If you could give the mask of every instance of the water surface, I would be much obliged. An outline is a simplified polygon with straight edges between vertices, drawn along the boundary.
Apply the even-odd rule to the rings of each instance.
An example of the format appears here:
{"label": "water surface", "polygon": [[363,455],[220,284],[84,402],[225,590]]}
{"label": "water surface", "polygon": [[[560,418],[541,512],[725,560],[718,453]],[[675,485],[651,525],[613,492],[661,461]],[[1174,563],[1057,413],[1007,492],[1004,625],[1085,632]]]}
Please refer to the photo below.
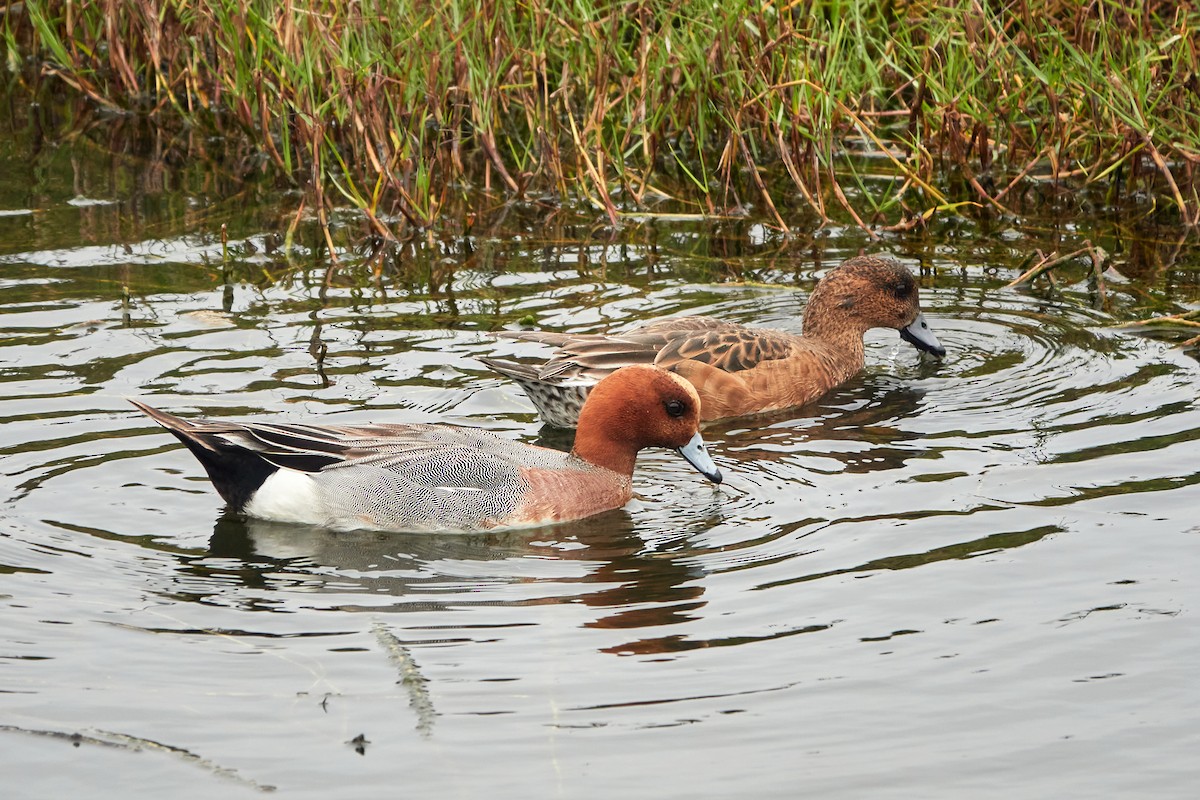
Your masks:
{"label": "water surface", "polygon": [[[1037,216],[869,242],[860,231],[833,226],[805,241],[785,240],[755,222],[635,221],[615,235],[566,224],[536,204],[513,207],[498,227],[404,247],[374,282],[360,252],[341,252],[347,273],[325,288],[326,259],[309,235],[288,255],[278,247],[290,213],[187,174],[147,190],[118,166],[100,168],[68,150],[30,155],[9,144],[0,234],[0,766],[15,797],[249,797],[273,787],[284,796],[627,797],[1190,797],[1197,784],[1200,519],[1200,370],[1184,331],[1145,333],[1118,324],[1200,304],[1200,253],[1192,242],[1100,220],[1049,223]],[[197,462],[124,400],[133,396],[180,414],[357,422],[450,420],[564,448],[570,438],[541,427],[520,391],[485,371],[477,355],[539,356],[540,345],[494,340],[486,332],[527,320],[548,328],[598,332],[677,312],[700,313],[797,331],[805,297],[821,273],[863,248],[894,254],[920,274],[927,315],[949,353],[941,362],[921,356],[888,331],[870,333],[865,372],[808,409],[706,429],[727,483],[715,489],[669,452],[640,458],[633,503],[587,521],[529,531],[466,535],[347,533],[242,520],[225,512]],[[1099,285],[1083,266],[1063,271],[1055,288],[1005,289],[1032,251],[1089,238],[1105,246],[1112,266]]]}

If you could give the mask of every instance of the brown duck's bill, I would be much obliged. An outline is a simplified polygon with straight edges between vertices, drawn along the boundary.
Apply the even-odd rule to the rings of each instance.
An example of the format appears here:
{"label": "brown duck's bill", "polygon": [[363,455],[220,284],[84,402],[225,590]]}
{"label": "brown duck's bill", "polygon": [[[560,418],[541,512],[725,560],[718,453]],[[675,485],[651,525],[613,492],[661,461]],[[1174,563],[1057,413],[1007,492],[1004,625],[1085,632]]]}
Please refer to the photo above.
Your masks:
{"label": "brown duck's bill", "polygon": [[711,481],[718,484],[722,482],[722,475],[709,454],[701,435],[697,432],[685,445],[677,449],[677,452],[702,474]]}
{"label": "brown duck's bill", "polygon": [[918,314],[914,321],[906,327],[900,329],[900,335],[903,340],[911,344],[919,350],[942,358],[946,351],[928,325],[922,312]]}

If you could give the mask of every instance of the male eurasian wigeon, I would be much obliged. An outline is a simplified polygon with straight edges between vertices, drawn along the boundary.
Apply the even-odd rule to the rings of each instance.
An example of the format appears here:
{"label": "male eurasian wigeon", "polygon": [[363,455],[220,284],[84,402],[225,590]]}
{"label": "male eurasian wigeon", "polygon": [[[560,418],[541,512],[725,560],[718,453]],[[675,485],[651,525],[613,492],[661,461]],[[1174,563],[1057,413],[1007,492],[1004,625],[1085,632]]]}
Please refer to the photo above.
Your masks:
{"label": "male eurasian wigeon", "polygon": [[181,440],[203,465],[218,492],[234,510],[257,518],[319,525],[331,528],[417,531],[472,530],[530,526],[581,518],[624,505],[632,495],[631,479],[638,451],[655,446],[674,448],[708,479],[718,484],[722,479],[699,434],[699,398],[693,386],[678,376],[646,364],[615,370],[597,384],[581,410],[574,446],[570,454],[504,439],[484,431],[438,424],[325,425],[278,423],[241,423],[209,419],[183,419],[132,400],[133,404]]}
{"label": "male eurasian wigeon", "polygon": [[701,419],[707,421],[796,407],[811,402],[856,374],[864,365],[863,333],[874,327],[894,328],[917,349],[942,357],[946,352],[928,326],[921,310],[917,284],[911,272],[889,257],[859,256],[848,260],[820,279],[805,307],[801,336],[776,330],[753,328],[705,317],[667,318],[623,333],[582,335],[542,332],[504,332],[503,336],[555,345],[559,348],[547,362],[536,366],[490,358],[479,359],[490,368],[518,382],[536,406],[544,422],[561,427],[574,427],[587,394],[603,377],[628,364],[651,363],[683,376],[696,388],[701,399]]}

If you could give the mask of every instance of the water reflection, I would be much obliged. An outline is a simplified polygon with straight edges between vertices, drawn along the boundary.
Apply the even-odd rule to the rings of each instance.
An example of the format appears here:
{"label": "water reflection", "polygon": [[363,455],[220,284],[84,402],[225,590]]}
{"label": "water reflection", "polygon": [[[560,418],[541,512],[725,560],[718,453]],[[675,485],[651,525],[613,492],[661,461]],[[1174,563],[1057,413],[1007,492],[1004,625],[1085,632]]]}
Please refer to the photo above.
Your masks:
{"label": "water reflection", "polygon": [[737,462],[736,472],[740,476],[761,472],[779,472],[773,464],[807,457],[828,459],[832,462],[822,467],[810,462],[806,468],[818,472],[861,473],[902,468],[909,459],[928,456],[910,445],[920,436],[897,423],[919,412],[925,393],[917,388],[892,385],[890,380],[869,380],[860,376],[838,391],[835,397],[826,397],[812,406],[811,416],[795,417],[793,410],[754,417],[748,427],[746,419],[723,422],[706,428],[706,436],[719,444],[722,457]]}
{"label": "water reflection", "polygon": [[[704,569],[685,555],[686,531],[649,551],[629,512],[621,508],[577,523],[525,530],[472,534],[414,534],[367,532],[333,532],[321,528],[223,516],[216,523],[206,556],[189,562],[187,570],[192,577],[237,579],[250,589],[294,588],[296,575],[303,574],[309,589],[370,594],[370,604],[339,603],[337,609],[366,611],[467,607],[474,603],[523,605],[578,602],[603,611],[586,625],[604,628],[631,628],[675,624],[689,619],[687,612],[702,607]],[[499,600],[482,590],[504,583],[523,585],[515,600]]]}
{"label": "water reflection", "polygon": [[[763,584],[759,589],[768,589],[790,584],[824,579],[838,575],[852,575],[858,573],[871,573],[881,570],[899,570],[916,568],[946,560],[971,558],[994,553],[1000,550],[1021,547],[1037,542],[1048,536],[1063,532],[1063,528],[1053,525],[1047,525],[1028,530],[994,533],[976,540],[960,542],[943,547],[935,548],[925,552],[890,556],[874,559],[868,562],[835,570],[803,575],[782,582]],[[995,508],[983,510],[999,510]]]}

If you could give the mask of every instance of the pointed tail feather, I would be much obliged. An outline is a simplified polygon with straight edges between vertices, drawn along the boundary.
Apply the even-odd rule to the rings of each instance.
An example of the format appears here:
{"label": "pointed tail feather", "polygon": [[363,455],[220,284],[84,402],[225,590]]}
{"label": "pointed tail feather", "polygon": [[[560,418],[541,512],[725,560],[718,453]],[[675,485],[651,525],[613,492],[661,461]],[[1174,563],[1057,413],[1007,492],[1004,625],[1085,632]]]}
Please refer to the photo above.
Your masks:
{"label": "pointed tail feather", "polygon": [[230,443],[221,437],[221,431],[228,430],[233,426],[209,420],[191,421],[154,408],[135,400],[129,399],[133,405],[178,438],[201,463],[215,488],[231,507],[240,511],[268,477],[279,468],[253,451]]}
{"label": "pointed tail feather", "polygon": [[495,336],[503,338],[534,342],[556,346],[560,346],[576,337],[571,334],[547,331],[506,331],[496,331]]}
{"label": "pointed tail feather", "polygon": [[521,363],[491,358],[479,357],[478,360],[493,371],[519,382],[540,380],[537,369]]}

